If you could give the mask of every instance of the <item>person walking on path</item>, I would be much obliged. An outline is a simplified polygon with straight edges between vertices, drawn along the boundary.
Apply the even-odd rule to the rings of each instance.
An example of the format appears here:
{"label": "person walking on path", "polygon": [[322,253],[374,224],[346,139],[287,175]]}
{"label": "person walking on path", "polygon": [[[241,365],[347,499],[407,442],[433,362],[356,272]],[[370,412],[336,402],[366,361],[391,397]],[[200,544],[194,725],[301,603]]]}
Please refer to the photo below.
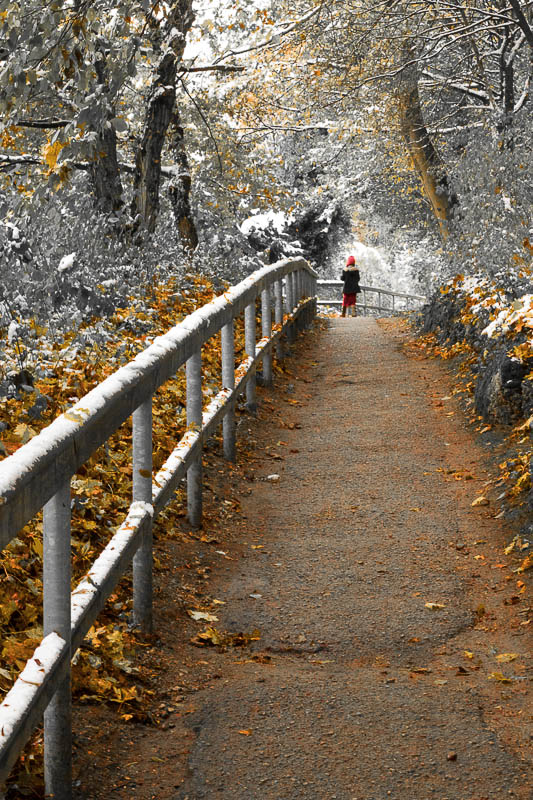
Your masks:
{"label": "person walking on path", "polygon": [[360,276],[359,270],[356,268],[354,255],[350,255],[347,259],[346,266],[341,275],[341,279],[344,283],[343,290],[343,298],[341,316],[345,317],[347,312],[347,308],[353,307],[353,316],[356,317],[356,300],[357,294],[361,292],[359,284]]}

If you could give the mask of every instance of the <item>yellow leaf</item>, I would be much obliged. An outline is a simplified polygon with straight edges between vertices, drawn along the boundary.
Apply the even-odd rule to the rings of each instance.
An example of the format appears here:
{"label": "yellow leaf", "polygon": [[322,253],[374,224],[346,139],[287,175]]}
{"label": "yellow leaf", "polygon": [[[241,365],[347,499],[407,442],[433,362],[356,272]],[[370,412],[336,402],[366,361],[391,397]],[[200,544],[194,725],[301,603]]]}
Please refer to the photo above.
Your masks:
{"label": "yellow leaf", "polygon": [[488,675],[488,679],[491,680],[495,680],[504,683],[510,683],[511,679],[506,677],[500,672],[493,672]]}
{"label": "yellow leaf", "polygon": [[529,569],[533,567],[533,553],[531,553],[525,558],[520,566],[516,571],[518,573],[522,573]]}
{"label": "yellow leaf", "polygon": [[16,438],[23,444],[27,442],[36,435],[36,431],[29,426],[22,423],[19,423],[15,428],[13,432]]}
{"label": "yellow leaf", "polygon": [[505,555],[509,555],[512,552],[516,545],[517,541],[517,537],[515,537],[507,547],[505,547],[504,551]]}
{"label": "yellow leaf", "polygon": [[43,544],[41,540],[39,539],[32,539],[31,545],[33,550],[39,558],[43,558]]}
{"label": "yellow leaf", "polygon": [[440,603],[432,602],[425,602],[425,607],[431,610],[437,610],[445,608],[445,605]]}
{"label": "yellow leaf", "polygon": [[43,149],[43,155],[46,163],[51,171],[55,168],[57,161],[59,155],[65,144],[57,141],[53,143],[49,142]]}
{"label": "yellow leaf", "polygon": [[251,730],[242,729],[237,732],[242,735],[249,736],[253,733],[252,732]]}
{"label": "yellow leaf", "polygon": [[521,425],[515,428],[516,431],[520,431],[532,428],[533,426],[533,415],[532,415]]}
{"label": "yellow leaf", "polygon": [[478,496],[471,504],[472,507],[482,506],[489,505],[489,500],[484,496]]}
{"label": "yellow leaf", "polygon": [[206,630],[196,635],[191,641],[191,643],[200,646],[210,645],[215,646],[224,644],[224,635],[220,633],[213,627],[208,627]]}
{"label": "yellow leaf", "polygon": [[513,661],[520,656],[516,653],[503,653],[496,656],[496,660],[501,663],[507,663]]}
{"label": "yellow leaf", "polygon": [[467,650],[464,651],[464,656],[469,659],[473,659],[474,655],[475,654],[471,651]]}
{"label": "yellow leaf", "polygon": [[188,610],[187,613],[193,620],[198,621],[214,622],[218,621],[218,617],[210,613],[194,610]]}

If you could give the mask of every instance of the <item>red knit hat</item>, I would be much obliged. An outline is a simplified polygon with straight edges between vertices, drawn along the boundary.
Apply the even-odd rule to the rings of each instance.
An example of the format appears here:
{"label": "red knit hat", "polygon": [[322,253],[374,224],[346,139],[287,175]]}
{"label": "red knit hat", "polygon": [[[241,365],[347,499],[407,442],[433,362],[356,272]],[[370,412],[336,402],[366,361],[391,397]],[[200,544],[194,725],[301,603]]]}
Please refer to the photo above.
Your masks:
{"label": "red knit hat", "polygon": [[346,266],[355,265],[355,259],[353,255],[351,255],[347,258],[346,265]]}

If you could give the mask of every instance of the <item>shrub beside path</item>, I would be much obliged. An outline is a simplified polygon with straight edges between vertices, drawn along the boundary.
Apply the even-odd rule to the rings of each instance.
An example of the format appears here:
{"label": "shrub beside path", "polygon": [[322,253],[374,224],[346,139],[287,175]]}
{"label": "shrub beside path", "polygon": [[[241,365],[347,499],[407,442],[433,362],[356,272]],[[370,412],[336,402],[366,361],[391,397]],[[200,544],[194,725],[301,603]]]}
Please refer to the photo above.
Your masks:
{"label": "shrub beside path", "polygon": [[[253,457],[232,479],[243,508],[218,531],[206,530],[205,543],[196,543],[196,574],[208,575],[209,602],[197,592],[198,606],[218,616],[211,629],[247,634],[249,645],[197,648],[189,642],[203,628],[172,601],[184,576],[168,574],[162,588],[161,641],[152,656],[164,666],[161,697],[174,698],[164,724],[151,732],[139,725],[106,740],[110,752],[121,753],[120,779],[101,797],[248,800],[475,800],[532,799],[532,630],[528,601],[511,555],[502,552],[514,533],[496,518],[491,505],[472,506],[488,479],[486,454],[452,395],[451,379],[437,362],[407,354],[402,323],[359,318],[330,320],[295,346],[281,394],[264,392],[257,422],[243,421],[255,443]],[[178,703],[173,693],[196,669],[201,677]],[[81,792],[85,798],[101,796],[94,786]],[[223,497],[223,483],[212,490]]]}

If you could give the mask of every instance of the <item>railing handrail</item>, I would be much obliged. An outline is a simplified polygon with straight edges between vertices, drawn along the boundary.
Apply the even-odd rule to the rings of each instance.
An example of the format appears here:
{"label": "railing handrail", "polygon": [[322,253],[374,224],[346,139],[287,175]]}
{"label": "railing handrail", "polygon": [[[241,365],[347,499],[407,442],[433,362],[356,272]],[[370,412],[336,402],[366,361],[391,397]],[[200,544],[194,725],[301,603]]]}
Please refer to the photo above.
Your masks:
{"label": "railing handrail", "polygon": [[[177,371],[197,349],[216,333],[231,319],[235,318],[257,295],[260,290],[292,272],[296,263],[310,273],[316,274],[303,259],[288,260],[260,269],[209,303],[193,312],[165,334],[156,338],[151,345],[93,389],[20,449],[0,463],[0,550],[15,536],[14,529],[20,530],[53,495],[60,475],[73,474],[145,400]],[[51,464],[60,462],[60,474],[54,471],[52,487],[49,478]],[[107,424],[105,420],[116,407],[122,408]]]}
{"label": "railing handrail", "polygon": [[[379,293],[390,296],[416,300],[423,302],[427,300],[427,296],[410,293],[405,293],[379,287],[373,287],[360,284],[361,291]],[[321,279],[317,280],[317,287],[324,286],[338,287],[343,285],[343,281],[339,280],[324,280]],[[327,302],[319,299],[317,303]]]}
{"label": "railing handrail", "polygon": [[[43,534],[44,638],[0,706],[0,788],[32,731],[39,722],[45,708],[45,790],[59,800],[70,799],[70,654],[77,648],[134,556],[134,619],[149,631],[151,624],[151,524],[154,516],[167,504],[180,480],[187,474],[188,514],[192,525],[201,523],[201,451],[203,441],[224,421],[224,453],[229,460],[235,457],[235,400],[245,388],[248,407],[255,405],[255,366],[262,359],[263,375],[268,383],[272,375],[272,346],[286,332],[290,342],[301,322],[308,324],[316,313],[316,273],[304,259],[287,259],[259,270],[191,314],[77,402],[38,435],[0,463],[0,548],[4,547],[33,516],[44,507]],[[77,469],[133,414],[133,500],[125,520],[71,596],[70,589],[70,480]],[[153,480],[152,476],[152,397],[157,388],[173,377],[183,364],[187,370],[187,431]],[[221,330],[222,334],[222,389],[203,409],[200,354],[202,345]],[[235,369],[233,320],[245,311],[245,360]],[[256,300],[261,297],[261,340],[256,339]]]}

